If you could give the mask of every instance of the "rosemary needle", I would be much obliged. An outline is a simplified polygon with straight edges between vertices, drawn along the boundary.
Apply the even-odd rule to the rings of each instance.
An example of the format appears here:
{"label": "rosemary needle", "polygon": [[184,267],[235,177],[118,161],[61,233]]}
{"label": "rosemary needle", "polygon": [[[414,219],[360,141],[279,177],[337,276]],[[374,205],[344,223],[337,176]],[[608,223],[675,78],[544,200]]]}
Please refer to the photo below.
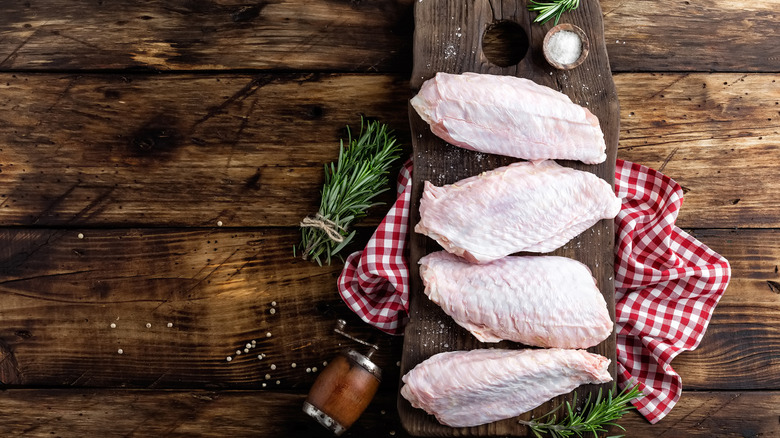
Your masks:
{"label": "rosemary needle", "polygon": [[615,396],[616,386],[609,390],[606,397],[602,397],[601,388],[593,404],[589,396],[581,410],[574,410],[572,405],[576,405],[576,394],[572,403],[565,402],[565,416],[558,422],[555,414],[563,405],[546,414],[538,420],[525,421],[520,420],[521,424],[528,426],[536,437],[541,438],[548,436],[556,438],[582,437],[586,434],[592,434],[597,437],[600,432],[606,432],[609,426],[614,426],[625,431],[623,427],[614,423],[634,407],[628,402],[643,395],[638,386],[627,387]]}
{"label": "rosemary needle", "polygon": [[577,9],[580,3],[580,0],[552,0],[548,2],[537,2],[533,0],[530,0],[528,4],[529,11],[535,12],[539,13],[533,22],[543,24],[553,18],[555,19],[554,25],[557,25],[561,15],[565,12]]}
{"label": "rosemary needle", "polygon": [[325,182],[322,190],[319,210],[315,216],[305,218],[301,223],[302,238],[300,245],[303,259],[311,259],[321,265],[325,262],[330,265],[331,259],[353,239],[355,231],[349,231],[350,225],[365,216],[368,209],[382,203],[372,202],[375,197],[389,189],[387,175],[392,164],[399,156],[401,148],[397,143],[393,133],[386,125],[376,121],[365,121],[361,118],[360,133],[354,139],[347,125],[348,140],[346,146],[341,139],[338,161],[325,166]]}

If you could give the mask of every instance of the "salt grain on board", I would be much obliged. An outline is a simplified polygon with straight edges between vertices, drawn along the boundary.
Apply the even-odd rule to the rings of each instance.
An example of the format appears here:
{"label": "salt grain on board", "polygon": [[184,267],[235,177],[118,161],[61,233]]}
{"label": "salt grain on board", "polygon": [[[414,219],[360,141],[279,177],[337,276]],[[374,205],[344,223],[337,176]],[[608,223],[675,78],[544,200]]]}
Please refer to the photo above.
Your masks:
{"label": "salt grain on board", "polygon": [[448,59],[456,55],[456,50],[453,44],[448,44],[444,51],[445,59]]}
{"label": "salt grain on board", "polygon": [[122,350],[121,348],[117,350],[117,353],[121,355],[122,353],[123,355],[123,348]]}
{"label": "salt grain on board", "polygon": [[117,327],[115,323],[111,323],[110,325],[110,329],[111,328],[113,329]]}

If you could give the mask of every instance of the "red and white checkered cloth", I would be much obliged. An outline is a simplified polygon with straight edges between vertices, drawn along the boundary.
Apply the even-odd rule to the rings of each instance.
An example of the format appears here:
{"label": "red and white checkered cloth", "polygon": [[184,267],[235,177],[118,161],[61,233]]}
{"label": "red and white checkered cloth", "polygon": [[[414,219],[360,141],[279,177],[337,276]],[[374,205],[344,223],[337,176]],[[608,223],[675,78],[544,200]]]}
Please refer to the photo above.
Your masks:
{"label": "red and white checkered cloth", "polygon": [[[652,424],[661,420],[675,405],[681,394],[681,378],[670,366],[672,359],[681,352],[696,349],[703,336],[714,309],[727,286],[730,276],[730,267],[727,260],[674,225],[683,197],[682,190],[676,182],[657,171],[618,159],[616,167],[616,194],[623,199],[623,208],[616,218],[615,274],[618,384],[623,387],[630,381],[638,382],[644,396],[634,401],[636,407]],[[404,255],[407,239],[410,200],[412,163],[408,160],[399,176],[397,200],[363,251],[349,255],[337,286],[343,299],[365,321],[388,333],[402,334],[408,308],[408,265]]]}
{"label": "red and white checkered cloth", "polygon": [[409,282],[409,271],[405,253],[408,229],[408,215],[411,201],[412,171],[412,162],[410,158],[404,165],[399,173],[397,185],[397,199],[386,216],[380,224],[364,250],[350,255],[346,260],[344,269],[338,279],[338,289],[345,303],[366,322],[390,334],[403,334],[403,328],[407,319]]}
{"label": "red and white checkered cloth", "polygon": [[699,345],[715,307],[727,287],[730,276],[730,267],[728,261],[688,234],[674,225],[683,197],[682,189],[674,180],[650,168],[618,159],[616,170],[616,195],[624,199],[622,209],[616,218],[616,249],[615,270],[618,380],[621,385],[632,379],[641,383],[644,396],[634,402],[638,410],[652,423],[659,421],[669,412],[679,399],[682,390],[680,377],[670,366],[671,361],[682,351],[691,351]]}

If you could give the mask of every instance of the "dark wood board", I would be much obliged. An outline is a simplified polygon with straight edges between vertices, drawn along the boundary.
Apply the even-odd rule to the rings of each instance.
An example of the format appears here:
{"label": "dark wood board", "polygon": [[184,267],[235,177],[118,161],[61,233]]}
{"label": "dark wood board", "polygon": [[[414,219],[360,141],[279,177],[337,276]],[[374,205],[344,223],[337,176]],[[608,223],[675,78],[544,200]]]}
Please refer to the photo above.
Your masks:
{"label": "dark wood board", "polygon": [[[272,70],[383,72],[401,72],[407,78],[411,56],[411,11],[418,0],[332,0],[325,2],[302,0],[247,1],[243,0],[204,0],[139,2],[134,0],[91,1],[49,0],[41,1],[7,0],[2,2],[0,31],[0,71],[78,71],[102,69],[143,69],[167,71],[253,69]],[[701,2],[670,0],[601,0],[607,45],[613,71],[706,71],[759,72],[776,71],[780,48],[776,34],[778,0],[759,2],[720,0]]]}
{"label": "dark wood board", "polygon": [[[357,124],[361,113],[390,124],[407,150],[411,150],[407,108],[409,78],[386,74],[125,74],[121,76],[86,74],[0,73],[0,224],[7,226],[152,227],[179,226],[213,226],[220,219],[225,227],[294,226],[318,206],[324,164],[337,159],[339,139],[345,137],[344,126]],[[683,228],[780,228],[780,179],[765,177],[775,173],[779,138],[777,123],[780,98],[780,74],[684,74],[624,73],[613,75],[621,106],[620,157],[660,170],[684,186],[685,202],[676,223]],[[361,224],[374,227],[388,210],[377,206]],[[382,201],[392,202],[392,193],[387,192]]]}
{"label": "dark wood board", "polygon": [[[401,342],[366,324],[345,306],[334,287],[341,265],[323,266],[293,257],[292,248],[301,234],[292,228],[216,229],[39,229],[0,228],[0,358],[0,386],[180,388],[308,389],[324,366],[344,347],[363,348],[332,332],[338,318],[347,320],[347,332],[380,345],[373,359],[382,367],[388,389],[396,385]],[[254,339],[257,345],[247,354],[235,355]]]}
{"label": "dark wood board", "polygon": [[[332,434],[312,420],[301,417],[301,406],[306,397],[305,391],[241,391],[89,389],[40,389],[6,389],[0,398],[0,436],[34,438],[41,437],[184,437],[232,437],[333,438]],[[636,412],[630,412],[619,421],[630,437],[674,438],[679,437],[776,437],[778,432],[776,407],[780,400],[780,391],[684,391],[679,402],[665,420],[652,426]],[[380,393],[355,424],[344,434],[343,438],[405,438],[409,436],[403,429],[393,406],[396,399],[389,393]]]}
{"label": "dark wood board", "polygon": [[[262,389],[266,374],[271,374],[274,390],[308,389],[317,374],[305,372],[334,356],[347,343],[331,331],[336,317],[348,320],[348,331],[361,338],[374,339],[381,347],[372,359],[383,369],[385,389],[395,396],[403,338],[385,335],[361,321],[343,304],[334,287],[341,266],[321,267],[292,257],[291,246],[300,235],[292,228],[222,229],[61,229],[13,227],[0,230],[0,368],[0,385],[91,387]],[[733,278],[698,349],[678,356],[671,365],[682,377],[685,389],[780,390],[780,304],[778,262],[780,258],[780,234],[775,230],[738,230],[694,230],[694,235],[731,262]],[[261,341],[253,352],[268,355],[262,362],[246,354],[228,363],[224,359],[249,339]],[[357,236],[359,248],[373,231],[372,227]]]}
{"label": "dark wood board", "polygon": [[273,69],[308,71],[338,70],[343,71],[408,71],[411,0],[343,1],[312,2],[308,0],[186,0],[137,1],[133,0],[78,2],[63,0],[28,1],[8,0],[1,3],[3,16],[0,23],[0,70],[76,70],[119,69],[182,70]]}
{"label": "dark wood board", "polygon": [[668,72],[672,71],[767,72],[777,71],[780,54],[777,31],[777,12],[780,8],[780,3],[776,0],[752,2],[725,0],[712,0],[704,2],[669,0],[600,0],[604,15],[605,35],[613,71],[643,71]]}
{"label": "dark wood board", "polygon": [[[543,60],[541,43],[552,22],[542,26],[530,23],[533,15],[526,10],[526,1],[474,0],[443,1],[423,0],[415,8],[414,60],[411,84],[414,90],[437,72],[459,73],[468,71],[524,77],[567,94],[575,102],[588,108],[599,118],[608,148],[608,157],[605,163],[594,165],[570,162],[560,162],[567,166],[591,172],[614,184],[614,166],[617,150],[619,126],[619,105],[607,58],[599,5],[596,1],[584,1],[576,12],[568,14],[563,21],[579,25],[589,37],[591,48],[589,56],[581,66],[568,72],[556,71]],[[427,358],[442,351],[488,348],[497,345],[480,343],[456,324],[424,295],[417,264],[420,257],[440,248],[431,240],[412,232],[410,239],[411,288],[409,324],[406,329],[401,371],[402,375]],[[413,181],[411,223],[412,229],[419,219],[418,208],[423,182],[427,180],[441,186],[518,160],[507,157],[491,156],[453,147],[433,135],[411,107],[409,112],[412,131],[415,166]],[[613,253],[614,239],[613,220],[603,220],[553,254],[574,258],[586,264],[594,274],[614,319]],[[413,435],[432,436],[488,436],[503,435],[526,436],[528,431],[513,418],[473,428],[451,428],[443,425],[399,396],[399,412],[405,428]],[[485,57],[482,41],[491,28],[502,21],[520,24],[529,42],[528,51],[519,63],[504,68],[493,64]],[[615,376],[615,334],[589,351],[611,358],[610,372]],[[524,420],[542,415],[572,397],[573,393],[558,397],[521,416]],[[575,390],[580,401],[598,389],[598,385],[586,385]],[[498,348],[518,348],[518,344],[502,342]]]}
{"label": "dark wood board", "polygon": [[[227,227],[256,226],[296,226],[302,218],[317,211],[324,174],[322,165],[338,159],[339,139],[347,139],[346,125],[358,130],[361,115],[388,123],[407,146],[409,137],[405,101],[401,94],[408,90],[407,80],[387,75],[325,74],[283,74],[163,75],[135,74],[115,75],[62,75],[18,73],[0,75],[0,225],[71,226],[89,224],[101,226],[214,226],[219,220]],[[381,201],[395,200],[389,191]],[[387,209],[377,208],[383,216]]]}

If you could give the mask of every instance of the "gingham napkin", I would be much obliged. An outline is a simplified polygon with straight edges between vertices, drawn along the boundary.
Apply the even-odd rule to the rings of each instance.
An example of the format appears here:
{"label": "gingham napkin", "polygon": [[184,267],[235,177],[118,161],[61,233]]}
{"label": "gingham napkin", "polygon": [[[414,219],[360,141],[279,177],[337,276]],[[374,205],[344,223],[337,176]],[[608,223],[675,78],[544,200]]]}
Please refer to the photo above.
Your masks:
{"label": "gingham napkin", "polygon": [[[622,210],[615,219],[616,229],[615,268],[618,384],[623,387],[630,381],[638,382],[644,396],[635,400],[634,405],[652,424],[661,420],[675,405],[682,391],[680,376],[669,365],[678,353],[696,348],[703,336],[715,307],[726,288],[730,277],[730,267],[727,260],[674,225],[683,197],[682,190],[676,182],[657,171],[618,159],[616,167],[615,193],[623,199]],[[339,291],[346,304],[365,321],[388,333],[402,334],[408,308],[408,266],[405,258],[410,200],[412,163],[408,160],[399,175],[397,200],[377,229],[364,251],[350,255],[338,280]]]}

